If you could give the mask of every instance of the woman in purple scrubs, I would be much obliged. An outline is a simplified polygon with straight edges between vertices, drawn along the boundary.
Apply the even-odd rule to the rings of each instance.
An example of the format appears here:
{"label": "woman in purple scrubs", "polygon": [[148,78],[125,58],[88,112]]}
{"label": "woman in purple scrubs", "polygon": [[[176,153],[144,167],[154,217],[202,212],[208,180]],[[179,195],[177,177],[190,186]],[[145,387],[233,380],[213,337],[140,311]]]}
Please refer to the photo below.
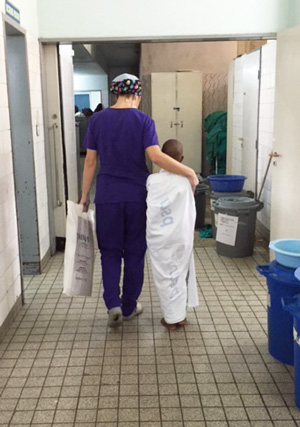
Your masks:
{"label": "woman in purple scrubs", "polygon": [[[146,181],[149,174],[145,160],[145,152],[151,161],[160,167],[170,172],[182,175],[188,178],[193,188],[199,183],[194,171],[161,152],[158,141],[153,120],[138,109],[141,97],[141,83],[138,77],[128,74],[122,74],[114,79],[109,90],[117,96],[116,102],[112,107],[95,114],[90,118],[89,125],[84,144],[87,149],[83,173],[82,194],[80,202],[87,210],[89,203],[89,192],[94,177],[98,155],[100,160],[100,170],[97,177],[95,201],[96,211],[96,228],[98,243],[101,255],[103,285],[104,291],[103,296],[108,312],[108,326],[115,327],[121,325],[123,320],[130,320],[142,312],[142,305],[137,301],[141,292],[143,283],[144,259],[146,248]],[[122,258],[124,262],[122,294],[120,298],[120,282]]]}

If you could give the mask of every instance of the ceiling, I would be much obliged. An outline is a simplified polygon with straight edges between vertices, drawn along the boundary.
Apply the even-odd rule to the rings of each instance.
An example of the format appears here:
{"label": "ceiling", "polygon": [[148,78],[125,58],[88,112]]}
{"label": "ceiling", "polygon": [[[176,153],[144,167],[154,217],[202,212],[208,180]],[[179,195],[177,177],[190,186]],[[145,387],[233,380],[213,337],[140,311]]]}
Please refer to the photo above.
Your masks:
{"label": "ceiling", "polygon": [[124,67],[124,69],[131,67],[139,67],[140,55],[140,43],[131,43],[101,42],[103,43],[84,44],[73,43],[73,49],[75,53],[74,58],[74,66],[81,64],[80,68],[82,68],[84,64],[98,63],[102,69],[108,73],[109,69],[116,67]]}

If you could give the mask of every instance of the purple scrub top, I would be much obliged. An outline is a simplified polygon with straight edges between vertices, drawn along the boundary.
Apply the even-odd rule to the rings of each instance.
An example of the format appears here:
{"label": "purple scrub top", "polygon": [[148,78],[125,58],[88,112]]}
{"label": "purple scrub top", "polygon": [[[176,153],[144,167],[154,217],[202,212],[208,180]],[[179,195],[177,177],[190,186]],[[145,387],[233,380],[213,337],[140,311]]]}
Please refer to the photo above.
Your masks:
{"label": "purple scrub top", "polygon": [[84,141],[84,145],[87,149],[96,150],[98,153],[100,161],[100,169],[97,179],[95,203],[130,202],[139,202],[146,199],[146,182],[149,172],[146,165],[145,156],[145,149],[150,146],[159,145],[154,123],[150,117],[142,112],[134,108],[122,109],[108,108],[93,115],[89,120],[88,130]]}

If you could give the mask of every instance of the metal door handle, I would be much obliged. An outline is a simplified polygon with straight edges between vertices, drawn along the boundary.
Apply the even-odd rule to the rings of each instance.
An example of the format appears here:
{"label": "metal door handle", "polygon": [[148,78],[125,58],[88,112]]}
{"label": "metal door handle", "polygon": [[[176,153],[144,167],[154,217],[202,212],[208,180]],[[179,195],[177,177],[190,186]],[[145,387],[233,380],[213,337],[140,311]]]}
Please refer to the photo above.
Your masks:
{"label": "metal door handle", "polygon": [[171,120],[170,122],[170,128],[174,127],[173,126],[173,122]]}
{"label": "metal door handle", "polygon": [[181,121],[181,128],[183,128],[183,121]]}
{"label": "metal door handle", "polygon": [[179,126],[181,124],[179,122],[175,122],[174,125],[175,126]]}

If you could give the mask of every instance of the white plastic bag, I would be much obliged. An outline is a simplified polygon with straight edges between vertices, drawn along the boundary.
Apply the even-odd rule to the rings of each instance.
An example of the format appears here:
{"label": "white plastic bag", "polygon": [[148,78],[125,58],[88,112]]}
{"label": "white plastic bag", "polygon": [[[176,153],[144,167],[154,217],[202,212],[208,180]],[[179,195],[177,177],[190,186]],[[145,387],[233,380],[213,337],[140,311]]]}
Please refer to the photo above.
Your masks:
{"label": "white plastic bag", "polygon": [[66,243],[64,259],[64,284],[63,293],[72,296],[91,296],[92,290],[94,259],[94,211],[83,212],[83,205],[77,204],[71,201],[67,201],[67,205],[68,209],[66,225]]}

